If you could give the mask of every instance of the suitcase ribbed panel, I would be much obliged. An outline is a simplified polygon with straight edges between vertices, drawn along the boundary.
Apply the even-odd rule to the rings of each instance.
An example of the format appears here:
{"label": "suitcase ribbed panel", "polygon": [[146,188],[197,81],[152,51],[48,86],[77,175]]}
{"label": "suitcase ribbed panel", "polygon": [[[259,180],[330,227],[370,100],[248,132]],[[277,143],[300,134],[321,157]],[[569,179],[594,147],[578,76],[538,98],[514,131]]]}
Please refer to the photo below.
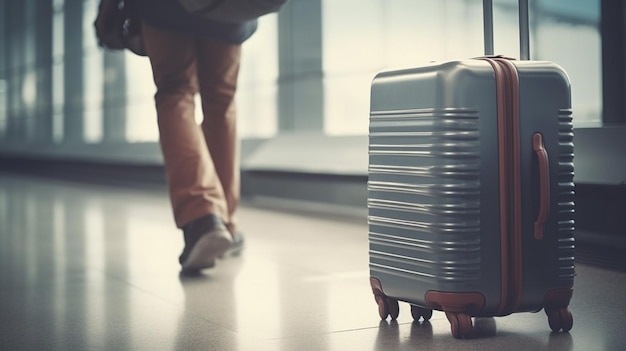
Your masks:
{"label": "suitcase ribbed panel", "polygon": [[480,279],[480,206],[478,110],[472,109],[423,109],[423,110],[372,112],[370,120],[370,133],[368,197],[370,254],[371,275],[390,274],[413,280],[428,281],[420,286],[449,287],[454,291]]}
{"label": "suitcase ribbed panel", "polygon": [[558,177],[559,190],[558,197],[558,255],[559,259],[558,278],[561,282],[565,281],[571,283],[574,276],[574,190],[574,165],[573,161],[574,155],[573,132],[572,113],[570,109],[559,110],[559,149],[558,162],[559,166]]}

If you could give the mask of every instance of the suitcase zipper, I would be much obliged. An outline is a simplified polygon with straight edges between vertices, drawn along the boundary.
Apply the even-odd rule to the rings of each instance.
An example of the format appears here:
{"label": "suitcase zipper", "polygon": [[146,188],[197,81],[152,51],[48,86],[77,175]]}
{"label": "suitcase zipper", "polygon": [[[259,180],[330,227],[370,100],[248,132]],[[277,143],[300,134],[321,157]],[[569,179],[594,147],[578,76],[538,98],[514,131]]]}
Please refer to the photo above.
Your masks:
{"label": "suitcase zipper", "polygon": [[484,57],[483,59],[489,62],[494,69],[496,82],[497,118],[498,130],[499,160],[500,217],[501,221],[500,231],[502,259],[501,288],[501,300],[496,315],[507,315],[517,310],[520,304],[522,288],[522,244],[521,221],[521,185],[519,115],[519,79],[516,68],[508,58],[498,57]]}

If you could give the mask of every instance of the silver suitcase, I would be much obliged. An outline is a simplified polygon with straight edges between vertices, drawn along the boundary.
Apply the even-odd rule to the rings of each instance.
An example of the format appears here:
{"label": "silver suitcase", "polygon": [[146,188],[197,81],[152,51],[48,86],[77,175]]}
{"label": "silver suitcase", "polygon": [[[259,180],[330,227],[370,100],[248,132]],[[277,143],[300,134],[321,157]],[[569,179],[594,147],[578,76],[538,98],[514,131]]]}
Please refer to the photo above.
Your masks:
{"label": "silver suitcase", "polygon": [[[398,301],[409,302],[413,318],[428,320],[434,310],[444,311],[451,324],[452,334],[459,339],[472,335],[472,317],[506,316],[512,313],[545,310],[551,330],[569,332],[574,322],[568,307],[572,296],[574,273],[574,226],[573,135],[569,80],[564,70],[554,63],[487,56],[482,58],[435,63],[422,67],[379,73],[371,85],[368,203],[370,281],[381,318],[397,318],[399,311]],[[527,10],[527,1],[520,1],[520,13]],[[527,49],[527,41],[522,40],[522,57]]]}

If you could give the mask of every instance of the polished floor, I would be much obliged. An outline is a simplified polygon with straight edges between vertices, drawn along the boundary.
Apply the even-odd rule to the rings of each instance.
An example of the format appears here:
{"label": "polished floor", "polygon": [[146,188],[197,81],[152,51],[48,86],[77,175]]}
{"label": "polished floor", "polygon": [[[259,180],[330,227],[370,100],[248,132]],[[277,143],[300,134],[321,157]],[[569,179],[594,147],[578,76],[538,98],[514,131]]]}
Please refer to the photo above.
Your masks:
{"label": "polished floor", "polygon": [[175,230],[163,189],[97,185],[0,173],[0,350],[401,350],[626,350],[626,273],[578,264],[574,299],[571,307],[575,321],[571,333],[551,333],[544,313],[524,313],[501,318],[475,320],[475,339],[458,341],[451,336],[448,321],[442,313],[436,311],[430,323],[413,323],[407,305],[401,303],[401,313],[397,322],[380,321],[368,281],[367,252],[367,226],[364,220],[338,216],[318,215],[244,205],[239,216],[242,229],[247,235],[247,246],[243,255],[220,260],[216,268],[197,276],[180,276],[177,258],[182,248],[182,236]]}

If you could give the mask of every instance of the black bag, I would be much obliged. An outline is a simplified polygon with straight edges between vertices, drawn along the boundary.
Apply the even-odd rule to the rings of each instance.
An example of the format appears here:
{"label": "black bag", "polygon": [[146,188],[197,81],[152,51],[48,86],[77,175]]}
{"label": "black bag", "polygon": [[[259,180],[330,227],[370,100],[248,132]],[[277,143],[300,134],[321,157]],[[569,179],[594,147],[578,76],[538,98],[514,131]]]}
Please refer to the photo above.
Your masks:
{"label": "black bag", "polygon": [[236,23],[240,23],[256,19],[267,14],[279,11],[282,6],[288,1],[286,0],[179,0],[183,8],[191,14],[210,20],[221,22]]}
{"label": "black bag", "polygon": [[141,21],[137,13],[132,0],[101,0],[97,17],[94,23],[98,44],[102,47],[114,50],[122,50],[127,49],[136,54],[142,56],[147,56],[141,34]]}

